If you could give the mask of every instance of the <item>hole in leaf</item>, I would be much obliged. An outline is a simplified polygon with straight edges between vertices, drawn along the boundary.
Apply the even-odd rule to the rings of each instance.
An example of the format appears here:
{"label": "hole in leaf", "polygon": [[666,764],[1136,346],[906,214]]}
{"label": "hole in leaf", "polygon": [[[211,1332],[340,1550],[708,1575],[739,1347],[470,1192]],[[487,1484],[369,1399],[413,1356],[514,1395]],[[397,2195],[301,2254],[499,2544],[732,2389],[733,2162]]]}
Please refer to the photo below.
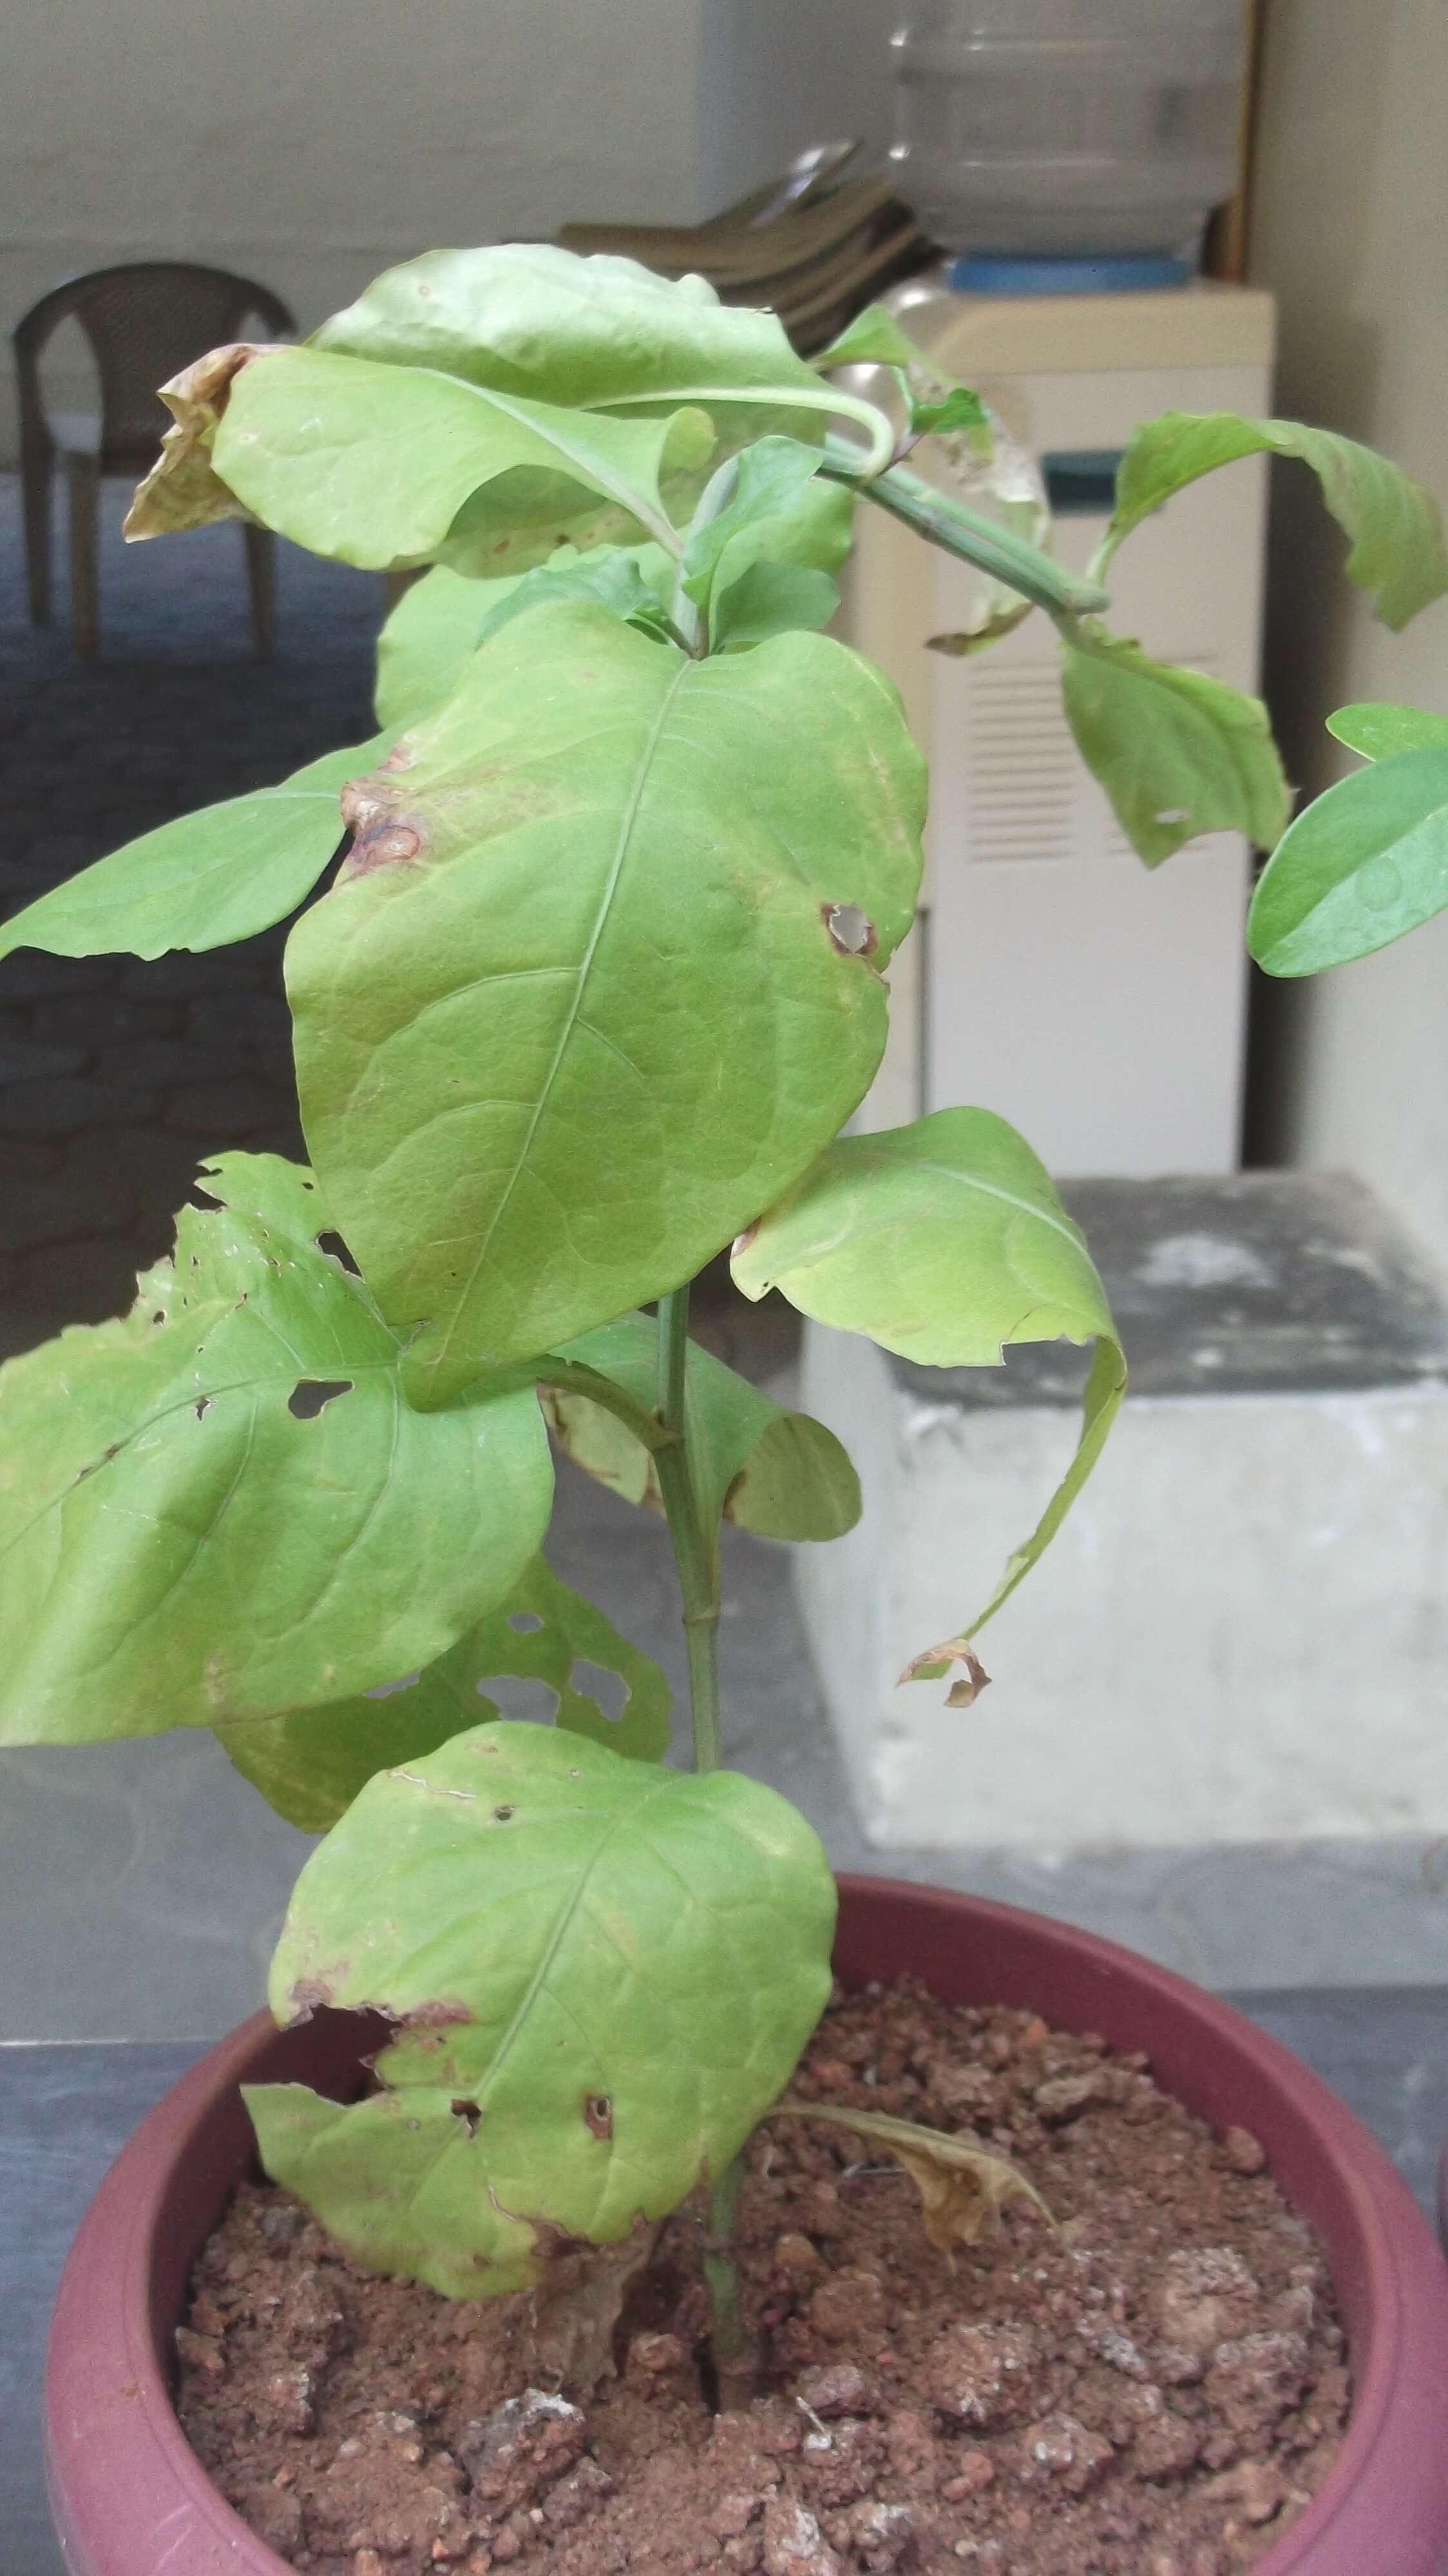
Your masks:
{"label": "hole in leaf", "polygon": [[492,1812],[494,1821],[505,1822],[509,1821],[514,1817],[516,1810],[511,1804],[499,1804]]}
{"label": "hole in leaf", "polygon": [[481,2121],[480,2106],[474,2101],[466,2099],[453,2099],[450,2103],[451,2114],[465,2125],[469,2138],[476,2137]]}
{"label": "hole in leaf", "polygon": [[601,2139],[612,2138],[612,2103],[608,2095],[590,2095],[585,2098],[584,2111],[585,2122],[594,2136]]}
{"label": "hole in leaf", "polygon": [[415,1687],[421,1677],[419,1671],[408,1674],[396,1681],[370,1688],[362,1694],[370,1700],[381,1700],[402,1691]]}
{"label": "hole in leaf", "polygon": [[611,1668],[581,1657],[574,1660],[569,1677],[570,1687],[593,1701],[607,1720],[615,1723],[622,1718],[630,1693],[623,1676]]}
{"label": "hole in leaf", "polygon": [[507,1624],[511,1631],[520,1634],[534,1633],[542,1629],[544,1622],[538,1614],[523,1609],[509,1614]]}
{"label": "hole in leaf", "polygon": [[503,1717],[527,1722],[550,1723],[556,1716],[559,1704],[559,1692],[554,1686],[536,1677],[496,1674],[480,1678],[475,1685],[478,1695],[490,1701]]}
{"label": "hole in leaf", "polygon": [[874,924],[859,906],[847,903],[823,907],[823,917],[832,943],[842,953],[854,955],[868,955],[877,943]]}
{"label": "hole in leaf", "polygon": [[311,1419],[319,1415],[328,1403],[352,1390],[353,1381],[330,1381],[303,1379],[298,1381],[288,1399],[288,1410],[297,1419]]}
{"label": "hole in leaf", "polygon": [[353,1276],[360,1276],[359,1268],[341,1235],[333,1229],[323,1230],[315,1239],[317,1247],[324,1255],[334,1260]]}
{"label": "hole in leaf", "polygon": [[152,1316],[152,1323],[156,1326],[162,1325],[167,1321],[165,1309],[157,1309]]}
{"label": "hole in leaf", "polygon": [[210,1408],[211,1401],[210,1397],[203,1397],[196,1402],[195,1411],[196,1417],[199,1421],[203,1419]]}

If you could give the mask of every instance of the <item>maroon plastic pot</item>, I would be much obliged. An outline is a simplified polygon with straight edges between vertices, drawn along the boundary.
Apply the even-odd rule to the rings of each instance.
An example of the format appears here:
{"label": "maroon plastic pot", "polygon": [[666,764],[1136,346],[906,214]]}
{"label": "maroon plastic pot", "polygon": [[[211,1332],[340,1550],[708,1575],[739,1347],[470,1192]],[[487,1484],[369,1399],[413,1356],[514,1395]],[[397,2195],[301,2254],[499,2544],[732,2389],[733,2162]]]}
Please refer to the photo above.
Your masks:
{"label": "maroon plastic pot", "polygon": [[[1028,1913],[914,1885],[858,1878],[844,1880],[836,1965],[849,1984],[914,1971],[944,2000],[1027,2006],[1067,2029],[1100,2031],[1115,2048],[1146,2050],[1158,2079],[1213,2125],[1242,2124],[1263,2140],[1280,2186],[1323,2241],[1341,2302],[1354,2376],[1355,2402],[1343,2451],[1325,2487],[1256,2573],[1268,2576],[1443,2576],[1448,2563],[1448,2275],[1426,2222],[1388,2159],[1333,2094],[1290,2053],[1215,1999],[1121,1948]],[[190,2263],[252,2159],[251,2133],[237,2091],[239,2080],[304,2080],[343,2099],[361,2083],[361,2060],[379,2034],[353,2017],[327,2014],[282,2035],[260,2014],[212,2051],[156,2106],[112,2167],[84,2218],[61,2279],[46,2371],[46,2449],[52,2504],[71,2576],[282,2576],[289,2572],[224,2503],[185,2442],[171,2405],[170,2346]]]}

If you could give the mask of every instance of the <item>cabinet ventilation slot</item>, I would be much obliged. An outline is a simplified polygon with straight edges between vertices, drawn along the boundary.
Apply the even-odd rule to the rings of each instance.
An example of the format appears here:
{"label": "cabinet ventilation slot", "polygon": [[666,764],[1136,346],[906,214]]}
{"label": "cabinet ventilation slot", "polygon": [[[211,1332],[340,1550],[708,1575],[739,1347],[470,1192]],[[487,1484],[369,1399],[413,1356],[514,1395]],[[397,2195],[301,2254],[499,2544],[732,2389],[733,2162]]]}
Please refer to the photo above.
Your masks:
{"label": "cabinet ventilation slot", "polygon": [[[1079,755],[1062,711],[1058,661],[1003,659],[993,666],[985,659],[968,673],[957,775],[965,792],[966,847],[972,861],[1054,860],[1130,855],[1130,847]],[[1209,653],[1182,651],[1164,656],[1211,675],[1217,657]]]}

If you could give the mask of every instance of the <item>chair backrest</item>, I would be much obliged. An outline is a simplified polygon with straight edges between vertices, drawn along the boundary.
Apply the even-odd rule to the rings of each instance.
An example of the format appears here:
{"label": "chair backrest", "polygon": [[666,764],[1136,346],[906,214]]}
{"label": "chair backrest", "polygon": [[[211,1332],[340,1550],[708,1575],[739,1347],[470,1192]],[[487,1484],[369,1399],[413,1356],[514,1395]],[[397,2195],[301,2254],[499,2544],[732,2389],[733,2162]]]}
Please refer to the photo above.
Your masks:
{"label": "chair backrest", "polygon": [[246,324],[258,321],[267,340],[293,335],[296,323],[286,304],[267,287],[224,271],[187,262],[149,261],[112,266],[69,279],[42,297],[22,318],[13,332],[23,432],[44,438],[38,361],[59,325],[73,318],[82,329],[97,365],[101,398],[101,465],[130,468],[149,463],[170,420],[155,389],[210,349],[242,338]]}

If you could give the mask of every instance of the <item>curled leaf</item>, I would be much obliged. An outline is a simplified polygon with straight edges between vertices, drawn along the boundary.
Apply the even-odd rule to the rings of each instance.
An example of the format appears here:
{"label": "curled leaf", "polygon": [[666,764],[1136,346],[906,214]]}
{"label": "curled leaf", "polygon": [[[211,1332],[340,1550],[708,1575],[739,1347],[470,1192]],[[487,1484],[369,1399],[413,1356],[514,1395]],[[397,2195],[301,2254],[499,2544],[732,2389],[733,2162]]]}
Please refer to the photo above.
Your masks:
{"label": "curled leaf", "polygon": [[945,1705],[950,1708],[969,1708],[991,1681],[965,1635],[958,1634],[913,1656],[900,1675],[900,1682],[944,1678],[954,1663],[959,1662],[962,1668],[947,1694]]}
{"label": "curled leaf", "polygon": [[[932,1367],[997,1365],[1009,1344],[1068,1338],[1098,1345],[1084,1395],[1081,1436],[1073,1459],[1030,1537],[1015,1550],[987,1603],[963,1633],[974,1636],[1042,1554],[1096,1462],[1125,1390],[1126,1364],[1105,1294],[1080,1231],[1067,1216],[1043,1167],[1023,1138],[990,1111],[953,1107],[897,1129],[838,1139],[805,1175],[737,1241],[730,1263],[735,1283],[753,1299],[775,1286],[803,1313]],[[952,1650],[927,1649],[924,1669],[946,1670]]]}
{"label": "curled leaf", "polygon": [[1133,639],[1117,638],[1093,618],[1063,629],[1062,704],[1079,752],[1106,794],[1122,830],[1145,865],[1154,867],[1199,834],[1238,831],[1255,847],[1272,848],[1284,830],[1290,813],[1290,795],[1265,707],[1260,701],[1204,673],[1151,659]]}
{"label": "curled leaf", "polygon": [[277,344],[233,343],[207,353],[159,389],[161,399],[173,414],[174,426],[162,435],[162,454],[137,489],[122,532],[132,542],[228,519],[249,519],[251,514],[216,473],[211,460],[215,436],[237,374],[256,357],[276,354]]}
{"label": "curled leaf", "polygon": [[1200,415],[1170,411],[1136,429],[1118,471],[1116,508],[1092,569],[1102,573],[1125,536],[1168,498],[1204,474],[1244,456],[1265,453],[1303,460],[1317,475],[1325,505],[1351,542],[1345,572],[1370,597],[1376,616],[1396,631],[1448,588],[1448,555],[1437,501],[1394,464],[1358,442],[1322,428],[1286,420],[1250,418],[1224,411]]}
{"label": "curled leaf", "polygon": [[846,2129],[884,2148],[909,2173],[920,2195],[924,2230],[930,2245],[948,2253],[958,2244],[976,2244],[1013,2199],[1028,2202],[1052,2225],[1056,2224],[1046,2201],[1016,2166],[967,2139],[895,2117],[785,2097],[767,2117],[798,2117]]}

